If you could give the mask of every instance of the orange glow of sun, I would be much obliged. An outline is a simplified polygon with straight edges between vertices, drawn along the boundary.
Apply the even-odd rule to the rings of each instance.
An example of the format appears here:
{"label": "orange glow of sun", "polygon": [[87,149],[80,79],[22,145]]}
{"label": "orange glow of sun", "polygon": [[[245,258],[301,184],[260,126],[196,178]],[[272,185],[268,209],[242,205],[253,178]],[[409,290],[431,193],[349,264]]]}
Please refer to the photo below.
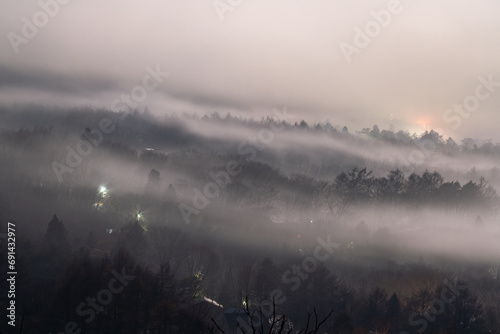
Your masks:
{"label": "orange glow of sun", "polygon": [[422,118],[418,120],[417,119],[417,124],[418,124],[424,128],[428,128],[430,125],[430,121],[427,119]]}

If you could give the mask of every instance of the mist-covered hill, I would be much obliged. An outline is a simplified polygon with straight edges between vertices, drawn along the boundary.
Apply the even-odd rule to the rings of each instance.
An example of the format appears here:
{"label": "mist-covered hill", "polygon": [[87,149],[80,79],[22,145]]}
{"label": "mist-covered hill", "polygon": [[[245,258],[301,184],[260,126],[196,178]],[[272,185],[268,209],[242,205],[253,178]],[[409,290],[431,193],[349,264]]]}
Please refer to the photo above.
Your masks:
{"label": "mist-covered hill", "polygon": [[[100,327],[116,328],[118,314],[134,316],[136,329],[147,323],[152,328],[182,332],[182,328],[202,332],[215,327],[211,319],[217,319],[229,306],[257,310],[264,300],[279,299],[274,307],[288,319],[287,326],[304,327],[315,306],[331,330],[341,321],[365,330],[384,324],[403,330],[418,329],[416,319],[425,319],[430,326],[446,326],[420,315],[418,303],[431,304],[443,288],[444,280],[457,278],[470,289],[461,295],[472,313],[462,312],[459,305],[450,304],[451,312],[467,318],[473,328],[494,328],[498,309],[495,295],[500,289],[496,274],[500,258],[497,244],[500,240],[499,199],[496,190],[500,182],[500,145],[467,138],[459,143],[432,130],[419,134],[379,129],[376,125],[359,131],[328,123],[309,125],[282,110],[258,121],[214,114],[202,117],[185,114],[155,118],[147,112],[120,113],[104,110],[78,109],[52,109],[36,106],[2,106],[0,113],[0,221],[15,221],[23,276],[19,301],[21,313],[26,315],[27,332],[34,332],[36,324],[51,330],[75,317],[63,312],[77,308],[82,296],[96,294],[109,278],[106,273],[124,266],[138,278],[112,308],[89,322],[77,317],[76,323],[90,333]],[[67,280],[89,280],[84,293],[73,290]],[[318,245],[330,245],[323,257],[318,261]]]}

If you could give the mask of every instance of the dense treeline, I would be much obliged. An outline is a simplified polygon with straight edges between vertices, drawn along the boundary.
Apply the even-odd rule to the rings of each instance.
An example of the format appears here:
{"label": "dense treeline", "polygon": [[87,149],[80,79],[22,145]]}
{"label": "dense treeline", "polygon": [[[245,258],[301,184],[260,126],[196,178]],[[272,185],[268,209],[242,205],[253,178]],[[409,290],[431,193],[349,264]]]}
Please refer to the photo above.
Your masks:
{"label": "dense treeline", "polygon": [[336,210],[344,213],[351,205],[363,203],[372,203],[407,204],[417,206],[429,205],[440,206],[450,210],[461,210],[465,211],[476,206],[486,211],[498,209],[498,197],[495,189],[487,184],[486,180],[482,176],[479,182],[470,181],[462,186],[458,181],[444,182],[443,178],[437,171],[431,172],[426,170],[421,176],[414,172],[406,178],[403,172],[399,169],[391,170],[386,177],[373,177],[371,171],[364,169],[355,168],[348,172],[343,172],[335,178],[333,182],[325,184],[322,190],[323,197],[332,213]]}
{"label": "dense treeline", "polygon": [[[114,132],[110,138],[118,139],[130,145],[139,136],[142,142],[150,144],[156,141],[164,141],[184,147],[191,147],[195,144],[201,147],[212,148],[200,141],[195,140],[190,133],[185,131],[181,126],[183,120],[199,122],[200,126],[204,124],[221,124],[225,126],[241,126],[249,128],[264,128],[270,125],[289,131],[297,131],[315,134],[324,134],[340,138],[355,140],[373,139],[400,146],[413,146],[418,143],[432,143],[432,149],[443,154],[452,155],[467,153],[496,156],[500,157],[500,143],[495,143],[490,140],[481,141],[473,138],[464,138],[458,144],[452,137],[446,138],[434,130],[426,130],[422,134],[410,133],[404,130],[380,129],[377,125],[357,131],[351,132],[345,127],[326,122],[309,125],[306,121],[279,120],[269,116],[259,120],[236,117],[229,114],[223,116],[216,112],[209,115],[202,116],[187,113],[166,115],[159,119],[152,116],[147,109],[144,113],[136,111],[121,120],[119,130]],[[70,109],[52,109],[41,106],[12,106],[0,105],[0,111],[1,129],[18,129],[22,131],[36,128],[40,131],[55,131],[60,133],[77,132],[97,124],[102,118],[119,119],[118,114],[108,110],[85,108]]]}
{"label": "dense treeline", "polygon": [[[341,245],[328,259],[311,268],[304,264],[306,258],[313,255],[306,241],[301,243],[306,253],[293,255],[291,246],[268,257],[262,250],[252,250],[241,245],[213,243],[216,233],[203,230],[203,239],[178,228],[163,226],[150,226],[146,230],[137,222],[127,224],[114,233],[98,237],[91,233],[78,245],[71,242],[64,222],[55,215],[48,224],[44,238],[33,242],[22,237],[18,242],[18,265],[20,269],[16,300],[18,313],[23,324],[23,333],[62,332],[69,323],[86,333],[179,333],[215,333],[220,329],[228,334],[236,327],[228,325],[230,317],[223,312],[240,306],[238,326],[246,330],[254,327],[257,333],[275,323],[274,333],[285,333],[289,330],[314,329],[318,322],[325,321],[315,328],[324,333],[390,333],[411,332],[496,333],[500,322],[498,303],[500,284],[494,274],[476,275],[488,267],[470,265],[457,275],[443,264],[443,269],[422,263],[396,263],[389,255],[382,259],[369,254],[374,251],[364,245],[355,249],[340,240]],[[371,265],[359,267],[353,263],[353,259],[367,257]],[[104,256],[101,251],[107,247],[111,248]],[[245,315],[245,311],[252,315],[253,322]]]}

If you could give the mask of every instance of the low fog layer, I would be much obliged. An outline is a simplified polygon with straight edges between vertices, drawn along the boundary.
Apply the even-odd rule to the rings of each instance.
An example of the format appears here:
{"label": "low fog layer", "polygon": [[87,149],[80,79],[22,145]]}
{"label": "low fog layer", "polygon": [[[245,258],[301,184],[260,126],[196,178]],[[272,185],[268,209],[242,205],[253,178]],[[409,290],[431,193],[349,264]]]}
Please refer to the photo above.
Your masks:
{"label": "low fog layer", "polygon": [[[312,4],[286,0],[274,1],[234,2],[235,8],[224,10],[223,21],[213,2],[193,3],[182,2],[111,0],[105,7],[98,0],[66,3],[25,43],[14,44],[8,34],[23,36],[24,18],[30,22],[42,8],[36,0],[28,3],[7,2],[0,16],[0,29],[5,37],[0,40],[0,99],[8,103],[43,103],[49,105],[108,107],[113,100],[139,83],[144,75],[146,66],[158,66],[172,75],[143,102],[160,115],[168,108],[178,111],[231,112],[246,117],[268,115],[272,107],[286,103],[291,111],[302,114],[309,122],[333,118],[349,126],[358,128],[374,123],[421,129],[420,121],[425,120],[431,126],[445,129],[455,136],[485,139],[497,135],[499,95],[498,89],[455,129],[442,118],[445,111],[474,93],[479,78],[491,76],[496,83],[500,79],[498,37],[500,6],[496,1],[484,1],[480,6],[470,1],[399,1],[398,13],[391,15],[388,24],[359,48],[357,28],[362,31],[389,7],[389,1],[320,1]],[[343,42],[359,49],[348,61],[340,46]]]}
{"label": "low fog layer", "polygon": [[0,17],[0,194],[0,290],[8,292],[0,297],[6,315],[0,323],[0,333],[232,334],[251,333],[283,334],[320,333],[365,334],[453,333],[500,334],[500,131],[500,46],[500,1],[442,0],[303,1],[283,0],[138,1],[134,0],[38,0],[34,1],[4,1]]}
{"label": "low fog layer", "polygon": [[[206,210],[215,211],[236,210],[235,217],[261,210],[270,221],[275,220],[292,229],[310,220],[316,221],[310,226],[329,233],[340,229],[347,234],[362,220],[372,232],[385,227],[391,234],[391,245],[416,250],[465,258],[470,257],[496,258],[499,254],[483,237],[494,242],[498,236],[496,188],[500,182],[498,145],[469,139],[457,144],[450,138],[446,140],[433,131],[420,135],[384,130],[356,131],[325,123],[310,126],[304,122],[272,118],[258,122],[214,115],[203,118],[183,116],[171,116],[159,119],[147,114],[118,114],[107,111],[73,110],[69,112],[63,111],[37,110],[37,117],[20,127],[19,119],[29,119],[30,111],[4,109],[2,150],[4,184],[14,184],[2,197],[8,202],[28,196],[35,203],[47,201],[42,194],[53,192],[59,198],[62,188],[74,197],[74,209],[120,214],[124,223],[133,213],[107,206],[96,208],[99,187],[106,186],[110,197],[106,201],[119,203],[123,198],[143,196],[153,168],[158,174],[152,200],[162,201],[169,186],[174,188],[177,203],[183,203],[201,212],[189,218],[201,224]],[[199,210],[193,206],[197,190],[203,192],[207,183],[215,181],[213,175],[227,174],[227,163],[236,160],[238,173],[222,186],[206,208]],[[484,200],[468,198],[454,200],[443,197],[438,188],[445,182],[454,187],[454,182],[477,185],[484,194]],[[360,180],[360,193],[353,193],[354,198],[346,198],[332,190],[341,173],[351,173],[357,169],[358,173],[352,177],[366,178],[366,186]],[[99,122],[106,118],[117,120],[111,133],[104,134],[99,145],[91,144],[90,155],[78,155],[84,144],[98,139]],[[147,205],[138,199],[131,210],[151,212],[151,221],[144,220],[144,224],[163,220],[153,205]],[[417,189],[406,188],[425,181],[426,174],[431,178],[437,194],[416,194]],[[397,169],[401,174],[401,189],[385,189],[384,178]],[[3,212],[5,219],[22,214],[27,221],[32,212],[23,212],[21,205],[13,205]],[[61,206],[66,211],[64,199],[54,207],[40,205],[38,214],[47,216]],[[392,192],[403,200],[387,199],[386,192]],[[419,196],[438,196],[433,200],[422,202]],[[480,227],[473,224],[478,216],[483,220]],[[412,174],[425,180],[410,179]],[[481,201],[468,205],[465,201]],[[33,229],[40,231],[45,227],[39,226]],[[473,249],[472,244],[482,244]],[[365,168],[365,175],[358,172]]]}
{"label": "low fog layer", "polygon": [[[167,281],[181,293],[162,297],[200,322],[184,322],[182,315],[171,316],[174,327],[191,326],[193,332],[203,332],[212,326],[214,317],[231,307],[253,310],[280,290],[281,297],[274,307],[293,318],[287,326],[305,327],[307,322],[297,305],[300,300],[325,318],[330,329],[348,306],[355,322],[370,328],[376,320],[363,320],[368,301],[378,297],[381,305],[401,299],[401,318],[397,323],[402,330],[416,327],[406,320],[418,310],[412,306],[425,290],[429,297],[439,292],[446,279],[460,278],[476,294],[482,294],[482,306],[494,311],[500,235],[498,187],[500,183],[500,144],[467,138],[459,142],[431,130],[419,134],[370,126],[358,130],[328,122],[310,124],[282,110],[258,121],[214,113],[201,117],[192,114],[153,116],[149,111],[125,113],[99,109],[51,109],[34,105],[2,106],[0,138],[0,220],[15,222],[23,261],[30,267],[23,290],[39,289],[39,284],[52,284],[37,301],[20,297],[23,312],[48,298],[55,303],[46,312],[60,312],[66,307],[77,308],[79,297],[65,305],[59,292],[66,283],[88,273],[88,269],[73,270],[93,263],[118,270],[121,263],[143,281],[152,276],[151,289]],[[201,306],[208,301],[217,306],[214,314]],[[109,315],[101,315],[100,321],[115,326]],[[301,273],[297,264],[310,271],[306,265],[314,265],[309,274]],[[331,285],[333,294],[328,299],[322,290]],[[490,328],[496,318],[488,312]],[[156,313],[144,313],[145,322]],[[53,323],[46,322],[46,328],[53,331]],[[130,313],[125,305],[116,310]],[[147,287],[136,282],[139,292]],[[147,310],[148,300],[139,302]],[[29,317],[28,328],[35,322]],[[77,323],[86,328],[82,318]],[[70,296],[82,294],[75,290]]]}

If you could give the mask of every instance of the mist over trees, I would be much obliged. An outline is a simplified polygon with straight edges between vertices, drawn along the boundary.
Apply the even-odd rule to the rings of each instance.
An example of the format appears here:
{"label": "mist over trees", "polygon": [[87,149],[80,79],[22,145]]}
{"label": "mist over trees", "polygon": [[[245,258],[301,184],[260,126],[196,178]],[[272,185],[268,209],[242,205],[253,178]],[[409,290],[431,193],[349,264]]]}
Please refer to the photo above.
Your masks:
{"label": "mist over trees", "polygon": [[[498,333],[500,321],[500,285],[498,279],[500,230],[498,212],[500,201],[496,190],[500,184],[500,145],[467,138],[458,143],[431,130],[419,135],[374,127],[358,131],[330,123],[312,124],[267,118],[252,120],[214,113],[202,117],[186,114],[156,118],[149,113],[133,112],[122,119],[110,110],[54,110],[37,106],[1,106],[0,111],[0,222],[15,221],[17,228],[18,274],[17,312],[23,323],[23,333],[64,332],[69,322],[84,333],[254,333],[421,333]],[[100,135],[96,130],[103,119],[113,120],[114,130]],[[271,140],[259,140],[260,129],[276,129]],[[416,163],[409,158],[416,149],[426,157]],[[6,268],[6,247],[1,247],[2,266]],[[190,206],[188,222],[181,205]],[[229,174],[226,167],[233,162],[237,163]]]}

